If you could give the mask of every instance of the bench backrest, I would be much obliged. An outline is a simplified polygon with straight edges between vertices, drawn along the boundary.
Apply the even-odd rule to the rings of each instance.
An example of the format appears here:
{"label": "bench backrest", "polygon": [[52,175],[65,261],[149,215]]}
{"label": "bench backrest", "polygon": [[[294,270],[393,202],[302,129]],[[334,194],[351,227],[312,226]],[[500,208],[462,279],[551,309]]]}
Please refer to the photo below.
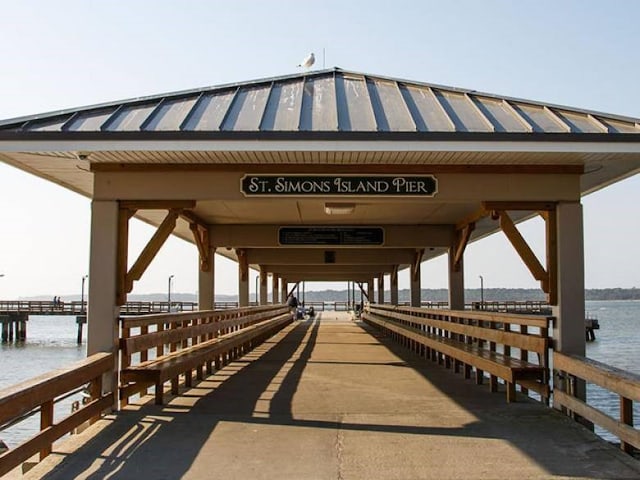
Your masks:
{"label": "bench backrest", "polygon": [[[161,356],[169,351],[173,352],[179,349],[186,348],[230,332],[235,331],[277,316],[289,312],[289,308],[285,304],[265,307],[243,308],[219,311],[215,310],[170,314],[165,314],[123,318],[120,345],[123,368],[131,364],[131,356],[136,353],[141,353],[140,361],[145,361],[149,350],[156,348],[156,357]],[[139,327],[139,331],[132,335],[132,330]]]}
{"label": "bench backrest", "polygon": [[511,347],[520,349],[522,358],[526,359],[526,352],[533,352],[537,353],[541,365],[548,366],[548,354],[549,344],[548,331],[550,318],[541,316],[510,314],[491,312],[472,312],[453,310],[431,309],[412,307],[399,307],[373,304],[367,307],[368,312],[393,321],[408,328],[422,331],[429,334],[463,341],[467,343],[478,342],[482,345],[486,342],[492,350],[498,345],[502,345],[505,354],[510,355]]}

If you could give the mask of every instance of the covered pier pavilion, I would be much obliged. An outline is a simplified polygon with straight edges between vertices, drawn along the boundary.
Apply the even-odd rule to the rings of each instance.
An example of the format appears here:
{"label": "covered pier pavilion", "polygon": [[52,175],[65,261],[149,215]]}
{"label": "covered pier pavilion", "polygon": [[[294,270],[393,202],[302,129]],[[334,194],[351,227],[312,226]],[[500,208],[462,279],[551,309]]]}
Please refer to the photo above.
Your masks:
{"label": "covered pier pavilion", "polygon": [[[549,342],[555,354],[584,357],[584,263],[581,196],[636,173],[640,165],[640,125],[637,119],[423,83],[334,69],[173,93],[56,112],[0,122],[0,160],[87,196],[92,202],[88,337],[88,355],[112,354],[110,364],[93,396],[107,398],[116,409],[127,404],[121,373],[128,367],[117,353],[129,344],[119,318],[119,309],[168,236],[173,234],[193,243],[199,254],[199,308],[206,312],[214,307],[215,253],[238,261],[240,307],[249,306],[249,268],[260,270],[260,305],[276,308],[285,302],[291,285],[304,280],[349,280],[362,285],[373,324],[387,321],[382,304],[398,304],[398,271],[409,269],[412,307],[420,308],[420,264],[438,256],[448,255],[449,311],[464,311],[464,252],[467,244],[502,230],[554,307]],[[374,335],[369,328],[324,315],[309,323],[286,326],[246,357],[265,357],[290,348],[291,371],[306,372],[310,338],[319,339],[323,329],[343,339]],[[538,214],[545,220],[546,258],[538,259],[515,225]],[[138,258],[128,258],[128,224],[133,216],[158,228]],[[349,363],[350,342],[331,337],[331,343],[345,345],[330,354],[327,363]],[[594,468],[614,462],[625,475],[638,466],[604,452]],[[529,401],[512,408],[500,395],[504,412],[516,412],[512,422],[526,421]],[[426,353],[406,331],[392,334],[418,356]],[[357,395],[376,396],[384,375],[376,373]],[[317,385],[307,392],[315,399],[334,398],[329,379],[324,388]],[[396,433],[429,434],[430,430],[413,430],[410,414]],[[571,382],[571,398],[585,399],[584,381]],[[415,366],[416,358],[386,359],[384,365]],[[242,357],[234,354],[217,366],[222,373]],[[332,455],[346,455],[340,434]],[[448,460],[455,463],[458,442],[451,442]],[[418,403],[425,392],[400,394]],[[400,464],[402,456],[389,456],[385,465]],[[381,414],[392,412],[396,406],[391,398]],[[433,391],[448,392],[446,380]],[[523,447],[534,463],[543,461]],[[180,443],[199,442],[185,437]],[[421,315],[414,310],[400,315]],[[548,469],[549,477],[561,472]],[[367,363],[378,363],[366,354]]]}

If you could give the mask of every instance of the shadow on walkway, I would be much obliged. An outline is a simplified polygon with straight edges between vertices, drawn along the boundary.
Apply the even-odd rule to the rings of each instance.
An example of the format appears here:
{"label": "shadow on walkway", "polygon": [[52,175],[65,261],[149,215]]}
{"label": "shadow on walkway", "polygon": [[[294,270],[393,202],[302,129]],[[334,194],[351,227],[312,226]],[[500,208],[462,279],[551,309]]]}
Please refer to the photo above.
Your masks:
{"label": "shadow on walkway", "polygon": [[[320,324],[316,321],[298,322],[288,331],[281,332],[242,358],[232,363],[164,406],[145,405],[138,411],[125,410],[116,415],[116,420],[97,436],[91,439],[76,452],[68,457],[53,471],[41,478],[50,479],[86,478],[95,480],[140,478],[171,479],[181,478],[192,466],[201,449],[220,421],[250,421],[258,401],[268,388],[279,382],[268,413],[280,416],[277,422],[291,423],[291,402],[306,363],[311,354]],[[206,388],[212,382],[213,390],[197,399],[194,406],[182,406],[174,401],[182,398],[189,398],[193,392]],[[91,469],[97,457],[104,462],[95,470]],[[281,380],[277,378],[284,368],[288,370]],[[295,355],[301,347],[303,351]]]}

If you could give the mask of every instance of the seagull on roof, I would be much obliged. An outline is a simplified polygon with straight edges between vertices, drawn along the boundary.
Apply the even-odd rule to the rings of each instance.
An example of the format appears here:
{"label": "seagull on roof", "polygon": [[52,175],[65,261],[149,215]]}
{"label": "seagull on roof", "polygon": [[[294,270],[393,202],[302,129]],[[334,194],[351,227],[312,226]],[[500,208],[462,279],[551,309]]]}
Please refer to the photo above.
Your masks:
{"label": "seagull on roof", "polygon": [[315,57],[313,52],[311,52],[308,56],[304,58],[304,59],[298,66],[298,67],[309,68],[313,65],[315,61]]}

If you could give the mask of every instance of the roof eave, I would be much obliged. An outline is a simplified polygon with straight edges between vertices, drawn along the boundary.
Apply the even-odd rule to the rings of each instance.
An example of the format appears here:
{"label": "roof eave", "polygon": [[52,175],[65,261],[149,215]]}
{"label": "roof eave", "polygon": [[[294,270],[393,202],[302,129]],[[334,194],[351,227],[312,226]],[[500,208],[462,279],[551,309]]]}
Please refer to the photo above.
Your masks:
{"label": "roof eave", "polygon": [[194,141],[284,141],[296,142],[315,141],[338,142],[366,141],[417,142],[500,142],[511,141],[515,142],[588,143],[640,143],[640,135],[625,133],[543,133],[539,132],[523,133],[493,132],[401,132],[343,131],[165,131],[148,131],[86,132],[66,131],[62,132],[50,131],[0,131],[0,143],[13,142],[63,142],[76,141],[123,142]]}

